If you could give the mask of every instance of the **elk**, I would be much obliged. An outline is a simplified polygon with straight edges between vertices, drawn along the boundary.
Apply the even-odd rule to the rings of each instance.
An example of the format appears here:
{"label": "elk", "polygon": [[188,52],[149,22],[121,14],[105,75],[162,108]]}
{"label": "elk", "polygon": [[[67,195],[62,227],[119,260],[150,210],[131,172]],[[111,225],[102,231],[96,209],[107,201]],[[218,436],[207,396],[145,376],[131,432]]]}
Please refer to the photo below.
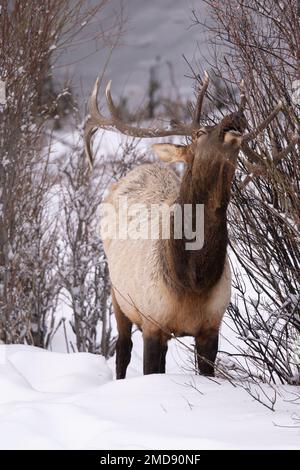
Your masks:
{"label": "elk", "polygon": [[[191,124],[175,123],[171,129],[136,127],[123,122],[120,117],[111,95],[111,81],[106,88],[106,100],[112,118],[107,118],[98,110],[97,99],[99,80],[96,81],[90,100],[90,113],[85,126],[85,138],[86,154],[92,166],[93,162],[91,150],[91,137],[98,128],[114,130],[129,136],[148,138],[172,136],[189,136],[192,142],[187,145],[175,145],[171,143],[161,143],[152,145],[154,152],[163,163],[159,162],[140,165],[110,187],[106,201],[112,204],[117,213],[120,209],[119,202],[125,195],[130,204],[143,202],[148,205],[165,202],[170,206],[175,203],[180,206],[204,204],[204,245],[199,249],[187,251],[185,237],[178,238],[174,237],[174,223],[171,215],[171,233],[169,239],[120,239],[108,238],[103,241],[110,274],[112,300],[119,335],[116,346],[116,379],[125,378],[132,351],[131,331],[133,323],[142,331],[144,348],[143,353],[143,374],[165,373],[165,366],[168,340],[173,337],[194,336],[199,373],[208,376],[213,376],[218,348],[219,327],[230,301],[231,291],[231,275],[227,252],[228,239],[227,222],[227,211],[240,148],[263,131],[280,110],[281,102],[255,130],[245,133],[247,125],[244,113],[246,101],[243,85],[238,111],[223,117],[217,125],[200,125],[203,99],[210,79],[206,72],[195,105]],[[181,179],[169,164],[173,162],[185,162],[185,169]]]}

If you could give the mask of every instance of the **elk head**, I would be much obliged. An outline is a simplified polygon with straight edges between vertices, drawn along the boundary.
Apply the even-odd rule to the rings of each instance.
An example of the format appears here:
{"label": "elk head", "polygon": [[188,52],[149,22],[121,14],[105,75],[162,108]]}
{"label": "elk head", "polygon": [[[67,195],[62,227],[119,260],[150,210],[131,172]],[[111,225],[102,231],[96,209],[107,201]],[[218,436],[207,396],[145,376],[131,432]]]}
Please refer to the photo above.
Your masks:
{"label": "elk head", "polygon": [[111,94],[111,81],[107,84],[106,93],[106,98],[111,118],[104,117],[97,107],[97,96],[99,85],[99,79],[97,79],[92,92],[89,109],[90,115],[86,122],[84,132],[86,152],[91,168],[93,164],[91,149],[91,137],[98,128],[117,131],[126,135],[141,138],[147,138],[173,136],[185,136],[191,138],[191,144],[183,146],[166,143],[153,145],[153,150],[161,160],[170,163],[180,161],[187,163],[190,168],[190,172],[201,181],[207,180],[209,176],[220,174],[220,170],[226,168],[228,181],[231,181],[235,171],[237,158],[240,148],[246,146],[249,141],[253,139],[266,128],[282,107],[281,101],[267,118],[252,131],[245,134],[245,130],[247,125],[244,114],[246,102],[243,80],[240,85],[241,93],[241,98],[238,111],[224,117],[218,124],[201,126],[200,122],[203,99],[209,83],[209,75],[205,72],[204,78],[199,91],[191,124],[173,123],[171,130],[156,127],[152,128],[145,128],[133,126],[123,122],[113,101]]}

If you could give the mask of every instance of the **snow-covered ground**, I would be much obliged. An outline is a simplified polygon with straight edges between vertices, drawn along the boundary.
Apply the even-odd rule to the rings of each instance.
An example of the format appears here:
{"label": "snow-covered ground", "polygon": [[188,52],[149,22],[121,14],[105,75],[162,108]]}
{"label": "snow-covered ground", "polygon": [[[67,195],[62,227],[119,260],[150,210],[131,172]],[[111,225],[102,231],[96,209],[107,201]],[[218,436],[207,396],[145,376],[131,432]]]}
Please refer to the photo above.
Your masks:
{"label": "snow-covered ground", "polygon": [[[40,349],[22,345],[0,346],[0,449],[238,449],[276,449],[281,448],[300,449],[300,427],[295,427],[298,408],[295,401],[294,388],[285,386],[277,389],[278,394],[274,412],[257,402],[244,390],[222,379],[212,380],[198,376],[182,368],[183,357],[174,343],[168,355],[168,369],[166,375],[142,376],[141,357],[141,337],[135,333],[133,356],[127,379],[119,381],[113,379],[113,362],[107,364],[103,358],[85,353],[66,354],[45,351]],[[272,394],[273,390],[264,385],[260,393]]]}
{"label": "snow-covered ground", "polygon": [[[107,364],[102,357],[84,353],[67,354],[63,332],[61,328],[54,337],[51,346],[52,352],[26,346],[0,346],[0,448],[93,449],[255,449],[300,448],[300,387],[279,386],[274,389],[267,385],[251,385],[252,395],[258,395],[269,406],[276,393],[275,411],[271,411],[256,400],[245,390],[245,384],[237,381],[233,383],[217,376],[216,380],[195,376],[191,362],[192,354],[175,342],[171,342],[167,358],[167,375],[142,376],[142,340],[139,332],[135,332],[132,358],[126,380],[118,381],[114,380],[114,357]],[[100,148],[96,161],[101,161],[101,156],[116,152],[123,138],[111,132],[99,132],[96,137],[95,148]],[[79,135],[60,133],[52,147],[53,159],[60,159],[71,146],[77,145]],[[227,325],[228,318],[222,328],[220,350],[231,352],[239,341]],[[151,143],[145,139],[137,143],[140,152],[149,149]],[[220,358],[226,369],[226,357],[223,353]],[[67,318],[69,313],[64,305],[62,315]],[[72,333],[68,329],[68,341]],[[192,343],[189,338],[185,343]]]}

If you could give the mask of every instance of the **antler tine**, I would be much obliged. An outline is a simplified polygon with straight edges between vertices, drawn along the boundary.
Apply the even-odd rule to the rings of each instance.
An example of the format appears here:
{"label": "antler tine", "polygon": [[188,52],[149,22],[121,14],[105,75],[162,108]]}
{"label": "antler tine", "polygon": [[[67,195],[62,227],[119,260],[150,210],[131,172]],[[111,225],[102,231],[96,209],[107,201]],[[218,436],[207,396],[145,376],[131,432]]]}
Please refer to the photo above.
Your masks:
{"label": "antler tine", "polygon": [[91,148],[91,138],[94,133],[95,133],[96,129],[93,127],[86,126],[84,130],[84,134],[85,150],[85,154],[88,160],[90,168],[91,170],[93,167],[93,158]]}
{"label": "antler tine", "polygon": [[93,160],[91,148],[91,139],[92,135],[96,132],[99,126],[106,128],[110,128],[114,123],[110,120],[106,119],[99,111],[97,101],[97,96],[99,88],[99,78],[97,78],[93,88],[89,103],[89,110],[90,114],[85,124],[84,129],[84,133],[85,151],[91,170],[93,166]]}
{"label": "antler tine", "polygon": [[257,137],[259,133],[261,133],[270,123],[276,116],[282,108],[284,103],[280,100],[275,108],[267,117],[267,118],[252,131],[245,135],[244,134],[243,141],[246,142],[252,140]]}
{"label": "antler tine", "polygon": [[295,145],[296,144],[300,142],[300,136],[299,132],[296,132],[292,135],[290,143],[288,144],[286,148],[285,148],[274,156],[273,160],[276,165],[284,158],[294,149]]}
{"label": "antler tine", "polygon": [[200,88],[195,107],[192,125],[193,125],[193,128],[197,128],[199,125],[201,115],[203,100],[207,89],[209,84],[209,76],[207,72],[208,71],[204,71],[204,76],[201,88]]}
{"label": "antler tine", "polygon": [[107,104],[110,112],[113,117],[114,117],[116,121],[120,121],[119,115],[117,109],[114,104],[111,94],[111,88],[112,80],[110,80],[107,85],[105,91]]}
{"label": "antler tine", "polygon": [[239,90],[240,88],[240,101],[238,110],[241,114],[242,113],[244,112],[247,100],[246,99],[245,87],[245,83],[243,79],[242,79],[240,83]]}
{"label": "antler tine", "polygon": [[161,137],[179,135],[192,135],[192,130],[191,126],[183,125],[177,125],[176,128],[170,129],[170,130],[162,128],[146,128],[131,126],[125,123],[121,120],[119,116],[118,111],[113,101],[111,94],[111,82],[110,80],[106,88],[106,98],[108,107],[111,114],[113,118],[113,125],[115,129],[126,135],[134,137],[142,138]]}

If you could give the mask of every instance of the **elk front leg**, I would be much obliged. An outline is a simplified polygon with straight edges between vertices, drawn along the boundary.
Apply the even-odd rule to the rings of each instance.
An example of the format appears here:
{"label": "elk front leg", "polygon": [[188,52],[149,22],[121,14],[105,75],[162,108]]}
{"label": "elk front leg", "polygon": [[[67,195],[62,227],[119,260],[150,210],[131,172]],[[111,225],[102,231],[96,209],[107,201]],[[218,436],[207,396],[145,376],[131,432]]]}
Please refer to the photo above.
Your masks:
{"label": "elk front leg", "polygon": [[152,334],[150,335],[144,335],[144,343],[143,366],[143,371],[145,375],[156,373],[165,373],[165,364],[167,349],[167,338],[160,333]]}
{"label": "elk front leg", "polygon": [[196,339],[196,352],[198,368],[200,374],[207,376],[214,376],[214,366],[217,353],[218,349],[218,331],[211,331],[208,333],[199,335]]}
{"label": "elk front leg", "polygon": [[166,356],[168,348],[167,340],[164,345],[162,347],[161,357],[160,368],[160,373],[165,373],[166,367]]}

